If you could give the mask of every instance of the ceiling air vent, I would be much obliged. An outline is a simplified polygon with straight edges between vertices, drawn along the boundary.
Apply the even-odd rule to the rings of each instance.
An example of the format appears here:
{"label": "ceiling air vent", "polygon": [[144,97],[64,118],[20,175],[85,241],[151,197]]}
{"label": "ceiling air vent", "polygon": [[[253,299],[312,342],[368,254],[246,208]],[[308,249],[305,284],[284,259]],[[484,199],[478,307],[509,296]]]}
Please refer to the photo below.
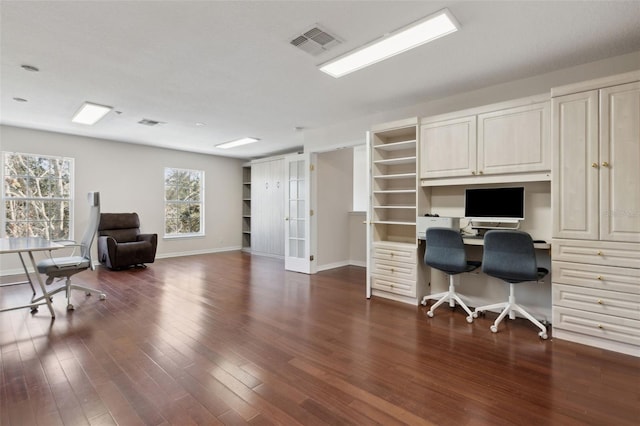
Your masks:
{"label": "ceiling air vent", "polygon": [[314,56],[327,51],[332,48],[341,43],[337,38],[326,31],[317,26],[315,26],[302,34],[295,37],[291,40],[290,44]]}
{"label": "ceiling air vent", "polygon": [[146,118],[141,120],[137,123],[148,126],[155,126],[159,124],[161,124],[163,123],[158,121],[147,119]]}

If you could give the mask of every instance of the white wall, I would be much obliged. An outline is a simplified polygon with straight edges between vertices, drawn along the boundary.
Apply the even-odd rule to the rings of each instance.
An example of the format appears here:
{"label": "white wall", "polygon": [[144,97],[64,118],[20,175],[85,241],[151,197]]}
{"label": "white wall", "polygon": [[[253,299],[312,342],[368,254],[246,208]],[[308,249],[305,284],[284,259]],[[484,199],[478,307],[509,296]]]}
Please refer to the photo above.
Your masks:
{"label": "white wall", "polygon": [[336,148],[341,147],[361,145],[368,130],[374,125],[396,120],[412,117],[423,117],[515,99],[538,94],[549,93],[551,88],[563,85],[640,69],[640,51],[632,53],[523,79],[492,86],[439,99],[426,99],[421,103],[406,108],[390,110],[321,128],[306,130],[304,134],[304,148],[306,152],[324,151],[328,145]]}
{"label": "white wall", "polygon": [[349,241],[350,231],[349,213],[352,207],[353,149],[342,149],[317,154],[316,170],[317,174],[317,205],[316,209],[317,221],[317,263],[319,271],[349,264],[350,256],[350,245]]}
{"label": "white wall", "polygon": [[[75,184],[74,188],[75,208],[74,234],[76,238],[81,238],[89,211],[85,195],[90,191],[99,191],[101,196],[101,212],[137,212],[140,216],[142,232],[157,233],[159,238],[157,257],[165,257],[237,249],[241,246],[242,160],[123,143],[107,140],[5,126],[0,126],[0,150],[5,151],[70,157],[75,159]],[[205,236],[183,239],[164,239],[164,167],[205,170]],[[3,255],[0,259],[0,274],[5,275],[18,272],[21,268],[17,256]]]}
{"label": "white wall", "polygon": [[368,207],[368,190],[367,181],[369,177],[368,168],[368,163],[366,145],[359,145],[354,147],[353,148],[353,202],[352,209],[353,211],[366,212]]}

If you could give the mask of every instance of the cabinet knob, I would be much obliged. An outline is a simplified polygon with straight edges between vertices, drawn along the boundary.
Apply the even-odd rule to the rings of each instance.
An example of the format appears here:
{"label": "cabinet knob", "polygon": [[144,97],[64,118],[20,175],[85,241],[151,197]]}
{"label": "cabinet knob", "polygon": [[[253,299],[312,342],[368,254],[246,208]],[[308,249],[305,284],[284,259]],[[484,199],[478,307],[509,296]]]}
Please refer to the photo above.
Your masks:
{"label": "cabinet knob", "polygon": [[601,329],[605,328],[600,324],[598,324],[598,328]]}
{"label": "cabinet knob", "polygon": [[592,168],[598,168],[598,164],[595,162],[594,161],[591,165]]}
{"label": "cabinet knob", "polygon": [[600,256],[602,256],[602,252],[601,251],[597,251],[597,255]]}
{"label": "cabinet knob", "polygon": [[601,305],[603,304],[603,301],[600,299],[599,300],[598,298],[597,303]]}
{"label": "cabinet knob", "polygon": [[391,252],[390,255],[392,258],[394,256],[394,252]]}
{"label": "cabinet knob", "polygon": [[285,217],[285,221],[289,221],[289,218],[287,217]]}
{"label": "cabinet knob", "polygon": [[474,171],[472,171],[471,174],[474,175],[477,173]]}
{"label": "cabinet knob", "polygon": [[603,280],[603,277],[601,276],[597,276],[597,280]]}
{"label": "cabinet knob", "polygon": [[393,268],[391,268],[391,272],[394,273],[395,271],[395,269]]}
{"label": "cabinet knob", "polygon": [[609,163],[605,161],[606,162],[602,162],[602,167],[609,167]]}
{"label": "cabinet knob", "polygon": [[480,172],[479,170],[479,174],[482,175],[483,173],[482,169]]}

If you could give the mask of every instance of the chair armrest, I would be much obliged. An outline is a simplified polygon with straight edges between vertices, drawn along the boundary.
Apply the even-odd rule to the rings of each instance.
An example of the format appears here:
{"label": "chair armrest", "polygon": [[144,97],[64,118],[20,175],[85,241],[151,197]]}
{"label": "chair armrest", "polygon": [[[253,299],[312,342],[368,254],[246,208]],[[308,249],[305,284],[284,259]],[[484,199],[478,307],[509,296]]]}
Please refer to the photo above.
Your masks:
{"label": "chair armrest", "polygon": [[139,234],[137,237],[137,241],[147,241],[151,243],[152,245],[156,246],[157,244],[157,234]]}

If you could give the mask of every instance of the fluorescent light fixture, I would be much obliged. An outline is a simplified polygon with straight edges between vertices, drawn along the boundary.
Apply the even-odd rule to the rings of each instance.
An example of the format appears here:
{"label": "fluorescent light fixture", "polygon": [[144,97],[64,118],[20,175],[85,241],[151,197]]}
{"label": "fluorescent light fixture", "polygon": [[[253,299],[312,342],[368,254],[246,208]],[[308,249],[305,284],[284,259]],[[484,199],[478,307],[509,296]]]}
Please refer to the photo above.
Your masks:
{"label": "fluorescent light fixture", "polygon": [[381,61],[456,31],[460,28],[455,18],[446,8],[438,12],[390,34],[381,39],[324,64],[320,65],[320,70],[336,78],[346,75],[352,72]]}
{"label": "fluorescent light fixture", "polygon": [[216,145],[217,148],[226,149],[257,142],[260,139],[250,137],[247,137],[243,138],[231,141],[218,145]]}
{"label": "fluorescent light fixture", "polygon": [[89,102],[85,102],[72,118],[72,122],[89,125],[93,125],[102,118],[109,112],[112,110],[112,107],[95,104]]}

